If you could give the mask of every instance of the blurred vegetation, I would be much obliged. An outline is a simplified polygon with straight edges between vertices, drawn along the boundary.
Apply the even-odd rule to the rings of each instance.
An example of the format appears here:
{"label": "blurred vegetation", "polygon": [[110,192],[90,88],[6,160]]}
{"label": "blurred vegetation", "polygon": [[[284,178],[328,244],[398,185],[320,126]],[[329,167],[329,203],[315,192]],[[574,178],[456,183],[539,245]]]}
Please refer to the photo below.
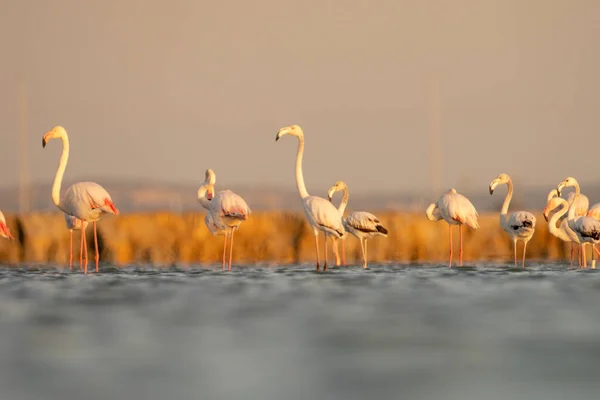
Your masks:
{"label": "blurred vegetation", "polygon": [[[220,263],[224,237],[211,235],[204,223],[204,213],[183,213],[157,212],[104,217],[98,224],[99,241],[102,261],[120,265],[148,263],[156,265],[168,265],[174,263]],[[314,238],[302,214],[291,212],[255,212],[236,232],[234,238],[234,264],[265,262],[282,263],[315,262]],[[369,241],[368,255],[370,262],[444,262],[448,255],[448,225],[442,221],[436,222],[428,221],[422,213],[378,212],[378,216],[390,232],[389,238],[379,237]],[[69,252],[69,233],[61,213],[33,213],[24,215],[7,215],[7,222],[16,240],[0,240],[0,262],[6,264],[33,263],[67,263]],[[476,231],[464,226],[464,258],[466,262],[478,260],[512,261],[512,244],[507,234],[500,229],[498,213],[480,215],[480,228]],[[538,212],[536,232],[528,246],[528,259],[547,260],[568,259],[571,246],[549,235],[547,223]],[[357,264],[361,258],[359,240],[350,235],[346,240],[346,255],[348,263]],[[87,230],[89,259],[93,260],[93,230],[91,224]],[[79,230],[73,233],[75,261],[79,256]],[[458,260],[458,227],[453,227],[455,255],[453,259]],[[333,260],[330,244],[329,261]],[[519,256],[523,246],[519,243]]]}

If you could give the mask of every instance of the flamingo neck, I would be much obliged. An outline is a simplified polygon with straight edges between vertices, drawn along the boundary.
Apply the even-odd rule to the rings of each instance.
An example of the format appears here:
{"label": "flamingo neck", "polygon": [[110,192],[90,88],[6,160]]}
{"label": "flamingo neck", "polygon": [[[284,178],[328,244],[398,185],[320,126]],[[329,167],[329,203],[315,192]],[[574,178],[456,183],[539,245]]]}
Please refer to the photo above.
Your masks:
{"label": "flamingo neck", "polygon": [[580,193],[580,189],[578,185],[576,185],[575,188],[575,195],[573,196],[573,200],[569,207],[567,219],[570,220],[576,219],[575,218],[576,207],[572,205],[579,199]]}
{"label": "flamingo neck", "polygon": [[60,206],[60,194],[62,182],[69,156],[69,140],[66,134],[60,137],[62,141],[63,148],[61,156],[59,161],[59,165],[56,173],[52,188],[52,200],[56,206]]}
{"label": "flamingo neck", "polygon": [[343,194],[341,202],[338,208],[339,213],[343,216],[349,200],[349,191],[347,187],[346,186],[343,190]]}
{"label": "flamingo neck", "polygon": [[305,185],[302,168],[302,164],[304,149],[304,136],[298,136],[298,140],[299,142],[297,155],[296,162],[296,178],[298,191],[301,198],[304,199],[309,196]]}
{"label": "flamingo neck", "polygon": [[558,221],[562,218],[562,216],[566,214],[568,209],[568,204],[560,202],[560,209],[553,214],[549,220],[548,225],[549,223],[549,232],[553,235],[561,239],[562,240],[569,241],[570,239],[564,230],[557,226]]}
{"label": "flamingo neck", "polygon": [[205,209],[209,209],[210,205],[210,201],[205,196],[208,189],[207,190],[207,185],[204,184],[198,189],[197,196],[198,201]]}
{"label": "flamingo neck", "polygon": [[508,211],[510,203],[512,199],[513,193],[513,185],[512,180],[509,179],[507,183],[508,190],[501,209],[500,216],[500,220],[501,226],[505,227],[508,223]]}

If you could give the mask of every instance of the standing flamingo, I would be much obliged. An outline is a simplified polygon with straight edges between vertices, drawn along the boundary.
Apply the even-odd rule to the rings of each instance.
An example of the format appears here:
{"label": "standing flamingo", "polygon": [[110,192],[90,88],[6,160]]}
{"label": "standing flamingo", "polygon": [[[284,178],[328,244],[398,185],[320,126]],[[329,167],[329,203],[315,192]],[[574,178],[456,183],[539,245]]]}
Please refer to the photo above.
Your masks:
{"label": "standing flamingo", "polygon": [[[584,216],[588,213],[589,205],[589,200],[587,196],[580,194],[580,196],[575,202],[575,192],[570,192],[566,199],[570,207],[572,206],[575,207],[575,216]],[[552,189],[554,190],[550,191],[547,197],[547,202],[550,202],[551,199],[555,197],[559,197],[557,189]],[[575,242],[571,242],[571,252],[570,261],[571,267],[573,263],[574,255]],[[559,219],[560,224],[561,223],[566,220],[566,214]],[[579,257],[580,255],[580,250],[578,247],[579,251]],[[574,237],[576,235],[573,233]]]}
{"label": "standing flamingo", "polygon": [[4,214],[0,211],[0,237],[6,238],[9,239],[14,239],[8,227],[7,227],[5,218]]}
{"label": "standing flamingo", "polygon": [[[573,248],[573,243],[580,244],[578,236],[569,226],[568,221],[564,217],[567,213],[569,209],[569,205],[567,201],[560,197],[556,196],[557,197],[550,197],[548,202],[543,212],[544,217],[548,223],[549,231],[552,235],[563,241],[571,243]],[[581,256],[581,252],[578,246],[579,252],[579,266],[581,267],[582,263]],[[573,264],[573,251],[571,254],[571,267]],[[557,227],[557,223],[561,224]]]}
{"label": "standing flamingo", "polygon": [[225,190],[218,192],[213,198],[214,188],[216,181],[216,176],[212,170],[208,169],[205,174],[205,182],[198,190],[198,199],[202,206],[207,209],[210,216],[205,216],[205,222],[213,235],[225,234],[225,238],[223,254],[222,268],[225,269],[225,255],[227,243],[227,238],[230,237],[230,252],[229,256],[228,269],[231,270],[232,262],[233,239],[234,231],[239,228],[240,224],[247,219],[251,211],[244,199],[235,193],[229,190]]}
{"label": "standing flamingo", "polygon": [[318,236],[320,230],[324,233],[325,240],[324,244],[325,252],[323,271],[327,271],[327,235],[341,239],[344,235],[345,231],[340,213],[330,202],[323,198],[316,196],[312,196],[308,194],[303,177],[302,164],[304,149],[304,135],[300,126],[296,125],[291,125],[280,129],[276,136],[276,141],[286,135],[295,136],[298,140],[298,149],[296,159],[296,181],[299,194],[301,198],[303,208],[308,222],[312,229],[315,236],[316,254],[317,261],[315,270],[320,271]]}
{"label": "standing flamingo", "polygon": [[[347,185],[342,181],[338,181],[328,190],[328,198],[331,201],[334,194],[339,191],[343,191],[343,198],[338,208],[345,230],[349,232],[360,240],[363,259],[363,268],[367,269],[367,240],[379,236],[387,237],[388,231],[381,223],[377,217],[370,213],[362,211],[357,211],[351,212],[345,219],[343,217],[349,198],[349,191]],[[333,237],[334,243],[334,249],[337,249],[338,238]],[[346,235],[345,233],[341,240],[343,245]]]}
{"label": "standing flamingo", "polygon": [[[64,214],[66,226],[70,233],[70,247],[69,264],[70,270],[72,269],[73,253],[73,231],[76,230],[82,231],[82,235],[84,230],[82,227],[88,223],[73,216],[66,214]],[[80,248],[80,270],[83,263],[82,260],[84,250],[81,246],[83,245],[83,241],[81,241]]]}
{"label": "standing flamingo", "polygon": [[459,225],[460,243],[459,257],[460,267],[463,263],[463,238],[462,225],[466,224],[474,229],[479,228],[478,218],[478,214],[472,203],[464,196],[460,194],[452,187],[448,192],[444,193],[436,203],[431,203],[426,210],[426,215],[429,220],[436,221],[443,219],[449,224],[449,267],[451,267],[453,254],[452,235],[452,225]]}
{"label": "standing flamingo", "polygon": [[491,182],[489,186],[490,196],[496,187],[501,184],[506,184],[508,188],[507,194],[503,203],[500,214],[500,224],[503,230],[507,232],[513,240],[514,254],[514,263],[516,268],[517,262],[517,241],[521,239],[524,243],[522,265],[524,268],[527,244],[532,237],[535,231],[536,218],[532,213],[524,211],[513,212],[508,216],[508,208],[513,195],[513,183],[511,179],[508,175],[503,173]]}
{"label": "standing flamingo", "polygon": [[[42,144],[44,148],[51,139],[61,139],[63,148],[58,167],[52,188],[52,199],[55,205],[63,212],[84,221],[93,223],[95,247],[96,253],[95,261],[97,273],[99,266],[99,257],[96,222],[106,213],[118,215],[119,211],[115,206],[109,194],[103,187],[96,183],[92,182],[79,182],[72,185],[66,190],[62,196],[60,194],[63,176],[67,165],[69,154],[69,139],[66,130],[61,126],[57,126],[43,136]],[[87,273],[87,262],[88,264],[85,230],[88,224],[84,224],[82,229],[81,240],[85,253],[85,260],[84,273]]]}
{"label": "standing flamingo", "polygon": [[[592,265],[594,268],[595,264],[594,251],[600,255],[600,253],[595,245],[600,242],[600,222],[593,217],[585,216],[576,217],[575,212],[575,208],[570,206],[567,219],[570,229],[576,233],[579,239],[583,263],[583,267],[587,268],[587,262],[584,244],[586,243],[590,243],[593,249],[592,254]],[[557,190],[559,194],[564,187],[575,187],[575,200],[580,196],[580,188],[577,180],[572,177],[568,177],[558,185]]]}

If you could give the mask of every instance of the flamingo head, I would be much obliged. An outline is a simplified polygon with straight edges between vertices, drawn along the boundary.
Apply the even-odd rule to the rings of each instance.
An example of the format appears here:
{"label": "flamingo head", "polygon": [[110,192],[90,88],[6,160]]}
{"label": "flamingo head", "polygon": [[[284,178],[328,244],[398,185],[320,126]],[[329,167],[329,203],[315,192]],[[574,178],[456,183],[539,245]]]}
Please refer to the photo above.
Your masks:
{"label": "flamingo head", "polygon": [[43,136],[42,143],[43,149],[51,139],[58,138],[62,138],[66,136],[66,130],[61,126],[57,126],[52,129],[52,130],[48,132]]}
{"label": "flamingo head", "polygon": [[560,195],[562,190],[566,187],[573,187],[578,186],[578,183],[576,179],[572,177],[568,177],[560,183],[557,187],[557,192],[560,197]]}
{"label": "flamingo head", "polygon": [[213,170],[211,169],[207,169],[205,173],[205,182],[206,184],[215,185],[216,183],[216,176]]}
{"label": "flamingo head", "polygon": [[0,237],[6,238],[9,239],[14,239],[8,227],[7,227],[5,218],[2,212],[0,212]]}
{"label": "flamingo head", "polygon": [[292,125],[290,126],[284,127],[280,129],[279,130],[276,136],[276,141],[278,141],[282,136],[287,135],[295,136],[299,138],[303,138],[303,131],[301,127],[297,125]]}
{"label": "flamingo head", "polygon": [[337,181],[328,191],[328,199],[331,201],[333,197],[336,192],[341,191],[347,188],[347,185],[342,181]]}
{"label": "flamingo head", "polygon": [[494,193],[493,192],[498,185],[503,184],[507,184],[511,179],[507,174],[503,173],[502,173],[490,183],[489,188],[490,195]]}
{"label": "flamingo head", "polygon": [[567,201],[559,197],[552,197],[548,202],[544,210],[543,211],[543,215],[546,221],[548,222],[550,217],[558,211],[559,211],[561,207],[568,206],[568,205]]}

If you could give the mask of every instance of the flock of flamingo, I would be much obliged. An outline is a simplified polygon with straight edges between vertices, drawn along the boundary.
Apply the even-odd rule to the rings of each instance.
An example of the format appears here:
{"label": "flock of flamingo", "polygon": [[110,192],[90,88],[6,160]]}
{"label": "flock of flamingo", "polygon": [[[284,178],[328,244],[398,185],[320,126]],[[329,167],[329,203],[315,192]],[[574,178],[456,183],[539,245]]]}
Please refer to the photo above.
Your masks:
{"label": "flock of flamingo", "polygon": [[[320,272],[321,262],[319,251],[319,233],[323,232],[324,240],[323,271],[327,270],[327,238],[331,237],[336,266],[345,263],[344,242],[349,232],[360,240],[363,259],[362,267],[367,269],[367,241],[377,236],[387,237],[388,231],[374,214],[362,211],[354,211],[343,217],[349,198],[349,189],[343,181],[337,181],[327,192],[327,199],[308,194],[304,180],[302,166],[304,150],[304,133],[300,126],[292,125],[279,129],[275,141],[286,135],[297,137],[298,141],[295,172],[297,186],[306,218],[315,236],[316,270]],[[44,135],[42,141],[43,148],[52,139],[61,139],[63,148],[51,192],[52,201],[64,214],[67,228],[70,232],[70,245],[69,266],[71,270],[73,261],[73,230],[81,230],[80,249],[80,268],[87,274],[88,257],[85,231],[88,224],[92,222],[94,233],[96,273],[99,267],[99,255],[96,223],[103,215],[119,213],[109,193],[99,184],[92,182],[79,182],[72,185],[61,195],[61,186],[69,155],[69,138],[65,129],[59,125]],[[592,266],[596,265],[594,252],[600,255],[596,245],[600,240],[600,202],[590,208],[588,198],[580,192],[579,184],[575,178],[568,177],[549,193],[543,214],[548,224],[550,233],[562,240],[571,244],[571,265],[573,264],[575,243],[579,245],[579,267],[587,268],[584,244],[592,244]],[[234,232],[249,216],[251,211],[244,199],[230,190],[223,190],[215,194],[216,174],[209,168],[205,174],[205,180],[198,190],[197,199],[207,211],[205,222],[211,234],[225,236],[223,248],[222,268],[231,270]],[[449,267],[452,266],[453,251],[452,240],[452,225],[458,225],[460,238],[459,265],[463,264],[463,223],[476,230],[479,226],[477,211],[471,202],[452,188],[440,197],[438,201],[429,205],[425,213],[428,219],[434,221],[445,220],[449,225]],[[499,185],[506,184],[508,189],[500,213],[500,225],[513,241],[515,268],[517,264],[517,241],[524,241],[522,266],[525,266],[527,244],[535,233],[536,219],[532,213],[525,211],[507,213],[513,193],[513,182],[507,174],[501,174],[489,184],[490,195]],[[0,210],[0,237],[13,239],[4,216]],[[334,193],[343,192],[342,201],[337,208],[331,203]],[[566,187],[575,187],[566,200],[561,197],[561,191]],[[341,240],[342,254],[340,258],[338,245]],[[230,256],[226,259],[228,241]]]}

